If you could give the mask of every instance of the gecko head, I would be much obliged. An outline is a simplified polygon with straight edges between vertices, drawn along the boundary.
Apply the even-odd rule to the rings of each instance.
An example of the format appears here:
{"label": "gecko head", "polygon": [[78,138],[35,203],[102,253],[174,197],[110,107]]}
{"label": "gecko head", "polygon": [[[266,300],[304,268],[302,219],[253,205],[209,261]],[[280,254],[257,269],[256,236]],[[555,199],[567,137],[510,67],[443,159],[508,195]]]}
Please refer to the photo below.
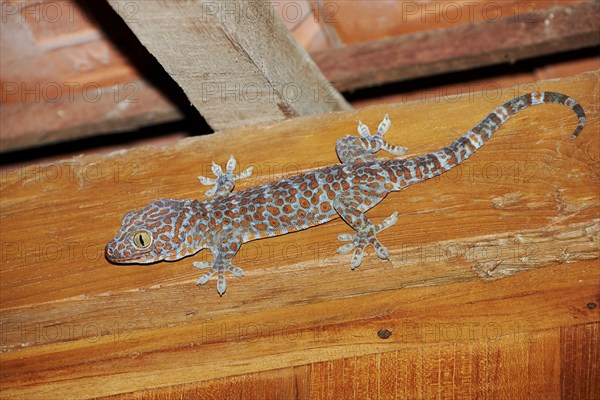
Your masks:
{"label": "gecko head", "polygon": [[189,200],[178,200],[160,199],[152,202],[140,210],[129,211],[123,218],[120,227],[113,239],[106,245],[105,255],[108,260],[114,263],[134,263],[145,264],[165,260],[176,260],[195,253],[201,249],[198,239],[193,235],[196,231],[192,225],[200,210],[192,208],[194,202]]}

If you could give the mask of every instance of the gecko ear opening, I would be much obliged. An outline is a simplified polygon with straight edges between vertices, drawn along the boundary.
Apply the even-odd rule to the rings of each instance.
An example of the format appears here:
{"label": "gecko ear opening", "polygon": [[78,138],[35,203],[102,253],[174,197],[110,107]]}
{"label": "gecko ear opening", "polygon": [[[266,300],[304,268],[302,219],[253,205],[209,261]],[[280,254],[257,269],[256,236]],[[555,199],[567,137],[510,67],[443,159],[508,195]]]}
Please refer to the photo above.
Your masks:
{"label": "gecko ear opening", "polygon": [[141,231],[136,231],[133,235],[133,242],[135,246],[141,249],[145,249],[149,247],[152,243],[152,238],[150,234],[146,231],[140,230]]}

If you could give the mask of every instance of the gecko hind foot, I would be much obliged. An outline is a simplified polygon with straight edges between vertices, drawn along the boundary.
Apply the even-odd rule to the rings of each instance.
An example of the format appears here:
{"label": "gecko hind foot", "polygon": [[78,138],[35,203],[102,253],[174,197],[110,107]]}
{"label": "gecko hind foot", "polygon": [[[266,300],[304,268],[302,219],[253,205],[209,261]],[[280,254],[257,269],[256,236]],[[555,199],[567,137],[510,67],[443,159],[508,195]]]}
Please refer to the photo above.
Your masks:
{"label": "gecko hind foot", "polygon": [[355,269],[359,267],[363,258],[363,252],[368,245],[372,245],[374,248],[376,253],[380,259],[389,259],[389,251],[384,245],[380,243],[376,236],[376,234],[388,228],[393,225],[398,221],[397,214],[399,213],[395,212],[378,225],[370,225],[368,231],[364,232],[357,232],[354,234],[340,234],[337,240],[350,242],[338,248],[337,251],[340,254],[345,254],[354,249],[354,252],[351,259],[352,269]]}
{"label": "gecko hind foot", "polygon": [[197,282],[197,285],[202,285],[206,284],[211,277],[216,273],[217,275],[217,291],[221,297],[225,293],[226,289],[226,285],[225,272],[229,272],[237,277],[242,277],[244,274],[242,269],[231,264],[227,266],[215,266],[213,261],[209,262],[193,262],[194,267],[201,269],[211,268],[210,270],[200,277]]}
{"label": "gecko hind foot", "polygon": [[198,176],[199,181],[206,186],[215,185],[204,194],[208,197],[219,197],[224,196],[232,192],[235,184],[235,181],[249,177],[252,173],[252,167],[249,167],[239,174],[234,174],[233,172],[236,166],[237,162],[233,156],[231,155],[226,165],[226,169],[225,174],[219,165],[214,162],[212,164],[212,171],[216,178],[217,179],[202,176]]}
{"label": "gecko hind foot", "polygon": [[359,121],[357,130],[360,136],[364,139],[361,143],[364,149],[371,153],[375,153],[381,149],[382,149],[393,155],[402,155],[407,152],[407,148],[402,146],[395,146],[391,145],[383,139],[384,134],[388,131],[391,125],[391,121],[387,113],[379,125],[377,131],[374,135],[371,135],[368,126]]}

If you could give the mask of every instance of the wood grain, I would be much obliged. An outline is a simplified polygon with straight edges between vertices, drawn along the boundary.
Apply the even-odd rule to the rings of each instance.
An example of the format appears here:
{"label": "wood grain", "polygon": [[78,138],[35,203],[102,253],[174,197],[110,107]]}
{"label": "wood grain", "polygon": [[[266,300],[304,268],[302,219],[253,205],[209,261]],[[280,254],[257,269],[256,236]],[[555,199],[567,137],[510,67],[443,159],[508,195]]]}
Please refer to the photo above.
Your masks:
{"label": "wood grain", "polygon": [[[133,1],[138,11],[135,21],[125,20],[138,38],[159,61],[172,78],[181,86],[188,97],[214,130],[230,129],[268,121],[276,121],[298,116],[350,109],[349,103],[328,83],[305,51],[298,45],[272,8],[271,3],[265,0],[240,1],[220,0],[184,1],[159,2]],[[124,17],[128,14],[120,1],[111,1],[112,8]]]}
{"label": "wood grain", "polygon": [[[600,303],[598,257],[599,182],[597,175],[600,156],[598,72],[513,89],[408,104],[376,106],[358,112],[313,116],[184,140],[169,149],[141,148],[104,156],[82,157],[59,163],[28,167],[1,176],[0,192],[2,257],[0,267],[2,398],[88,398],[129,393],[163,396],[177,385],[199,388],[246,373],[253,382],[296,381],[298,397],[319,398],[344,389],[350,374],[365,376],[352,392],[357,398],[379,386],[384,394],[403,390],[450,390],[454,394],[505,393],[522,397],[536,389],[551,396],[561,391],[556,358],[560,329],[600,321],[598,310],[587,305]],[[589,123],[576,142],[567,140],[577,120],[568,108],[549,105],[531,108],[508,122],[488,144],[456,171],[391,195],[369,214],[376,221],[400,209],[400,222],[379,238],[392,250],[389,263],[370,255],[357,271],[349,271],[349,257],[335,254],[337,235],[349,230],[340,220],[306,231],[244,245],[235,262],[247,271],[244,278],[229,280],[228,292],[220,299],[212,282],[198,289],[194,284],[199,275],[190,262],[207,259],[205,252],[183,261],[145,266],[113,266],[103,258],[103,247],[115,232],[124,213],[158,197],[203,199],[196,175],[208,175],[212,159],[224,164],[230,153],[236,154],[241,169],[253,164],[256,175],[239,185],[240,189],[336,162],[333,144],[341,135],[355,131],[358,118],[373,126],[388,112],[393,122],[388,141],[408,146],[412,155],[432,151],[458,137],[505,100],[529,90],[552,90],[568,93],[583,104]],[[457,349],[460,380],[449,384],[451,371],[436,364],[449,365],[458,334],[464,347]],[[538,363],[529,363],[526,379],[511,367],[532,354]],[[571,361],[583,368],[570,381],[597,370],[578,355]],[[541,349],[511,342],[513,336],[539,338]],[[312,365],[310,373],[292,367]],[[436,353],[440,361],[419,355]],[[406,378],[408,387],[392,382]],[[569,345],[577,349],[579,335]],[[321,378],[324,369],[330,372],[326,381]],[[382,340],[381,329],[392,335]]]}
{"label": "wood grain", "polygon": [[[339,91],[343,91],[462,70],[503,63],[592,46],[600,45],[600,38],[597,34],[600,28],[600,5],[596,2],[585,2],[577,4],[569,4],[541,10],[533,8],[535,12],[521,15],[457,25],[417,33],[393,36],[311,53],[312,57],[327,79],[331,81]],[[424,19],[425,10],[416,14]],[[433,8],[441,3],[433,2]]]}
{"label": "wood grain", "polygon": [[450,28],[459,25],[463,25],[486,21],[491,24],[498,23],[501,18],[509,17],[526,23],[537,17],[539,12],[553,7],[579,4],[590,0],[518,0],[510,1],[482,0],[475,2],[462,1],[458,2],[446,2],[439,0],[426,2],[388,2],[382,1],[368,2],[356,1],[352,2],[342,1],[319,1],[321,8],[316,16],[319,21],[330,26],[339,37],[339,42],[348,45],[419,32]]}
{"label": "wood grain", "polygon": [[[600,389],[596,383],[600,380],[600,366],[598,361],[600,358],[599,341],[600,333],[600,323],[594,323],[561,328],[561,399],[593,399],[600,398]],[[597,307],[597,303],[589,302],[587,308]]]}

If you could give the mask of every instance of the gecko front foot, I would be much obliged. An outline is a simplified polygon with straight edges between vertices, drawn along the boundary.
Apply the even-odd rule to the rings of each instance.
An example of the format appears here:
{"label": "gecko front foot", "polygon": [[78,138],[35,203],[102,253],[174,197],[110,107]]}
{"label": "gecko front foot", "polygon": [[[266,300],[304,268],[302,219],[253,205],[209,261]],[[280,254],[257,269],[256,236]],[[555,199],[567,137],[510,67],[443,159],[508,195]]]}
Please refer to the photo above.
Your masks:
{"label": "gecko front foot", "polygon": [[237,162],[232,154],[226,165],[226,172],[224,173],[221,167],[217,164],[213,162],[212,165],[212,172],[217,178],[215,179],[202,176],[198,176],[199,181],[204,185],[215,185],[205,193],[207,197],[220,197],[229,194],[233,190],[236,180],[247,178],[252,174],[252,167],[248,168],[239,174],[234,174],[233,172],[236,166]]}
{"label": "gecko front foot", "polygon": [[389,256],[389,251],[384,245],[380,243],[376,236],[376,234],[393,225],[398,221],[397,217],[398,213],[394,212],[391,216],[387,217],[382,223],[375,225],[370,225],[365,232],[358,232],[353,235],[349,234],[340,234],[337,240],[350,242],[338,248],[337,252],[341,254],[345,254],[355,249],[351,260],[353,270],[359,267],[362,261],[365,248],[369,245],[373,246],[378,257],[382,259],[387,259]]}
{"label": "gecko front foot", "polygon": [[209,262],[193,262],[193,264],[196,268],[203,269],[210,268],[210,270],[200,277],[197,282],[197,285],[202,285],[206,284],[211,277],[217,272],[217,291],[221,297],[225,293],[226,289],[226,285],[225,272],[229,272],[238,277],[242,277],[244,274],[242,269],[231,264],[225,265],[215,265],[214,260]]}

